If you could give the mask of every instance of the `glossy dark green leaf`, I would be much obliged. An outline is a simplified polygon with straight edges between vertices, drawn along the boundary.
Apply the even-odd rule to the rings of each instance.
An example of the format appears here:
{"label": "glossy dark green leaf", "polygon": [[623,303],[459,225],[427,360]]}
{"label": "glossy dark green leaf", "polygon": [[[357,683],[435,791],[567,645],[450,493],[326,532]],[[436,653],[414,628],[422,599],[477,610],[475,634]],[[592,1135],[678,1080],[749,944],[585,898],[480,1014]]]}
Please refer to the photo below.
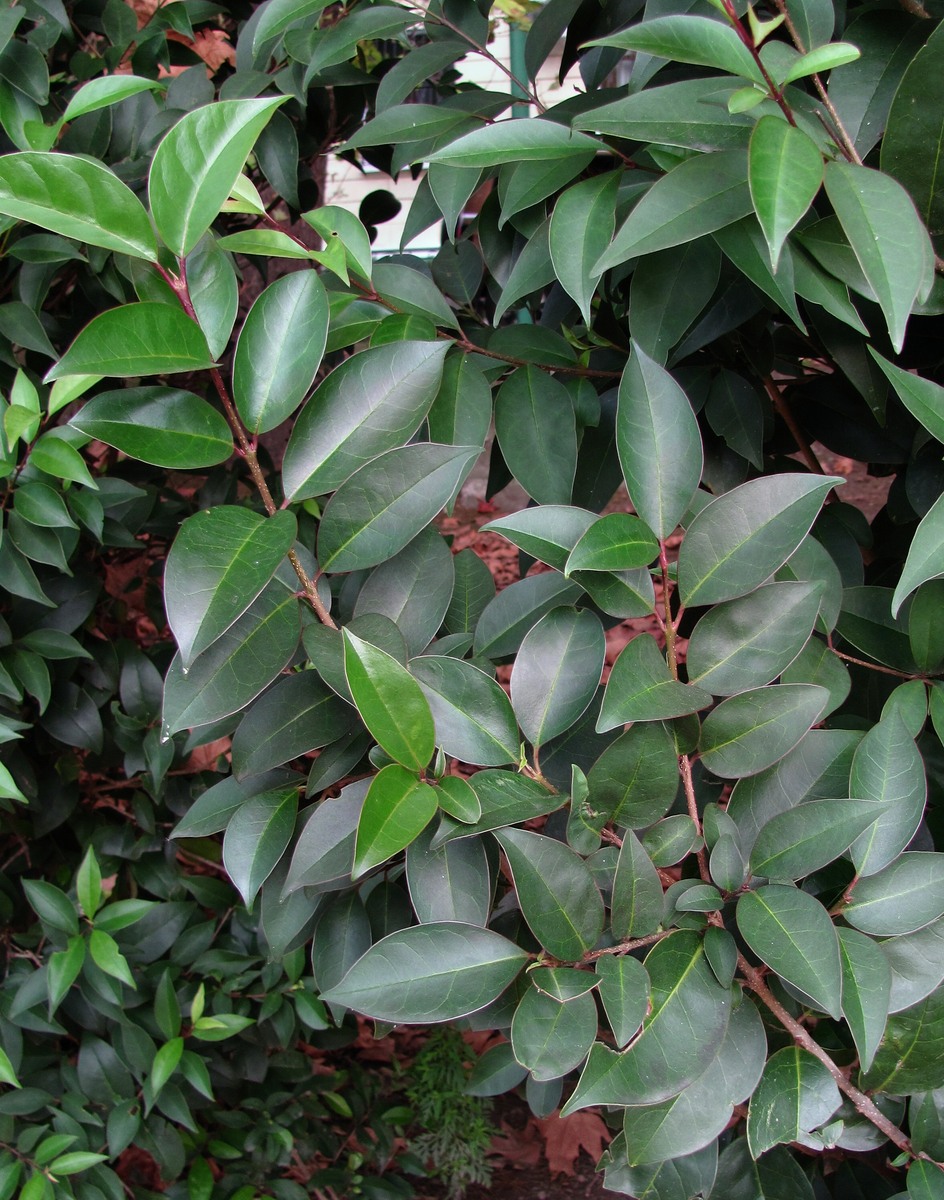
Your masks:
{"label": "glossy dark green leaf", "polygon": [[944,387],[932,380],[924,378],[893,364],[869,345],[869,352],[895,390],[900,400],[918,421],[939,441],[944,441]]}
{"label": "glossy dark green leaf", "polygon": [[904,612],[897,619],[891,616],[892,589],[871,585],[844,588],[842,595],[842,606],[836,626],[838,633],[855,648],[880,663],[908,672],[917,670],[911,654]]}
{"label": "glossy dark green leaf", "polygon": [[736,912],[738,928],[752,952],[777,974],[809,997],[813,1003],[837,1019],[840,1015],[841,980],[840,958],[836,930],[825,908],[812,896],[795,888],[782,885],[770,885],[741,895]]}
{"label": "glossy dark green leaf", "polygon": [[521,824],[559,809],[565,801],[565,797],[551,791],[537,782],[510,771],[498,770],[481,770],[471,776],[470,783],[481,805],[481,816],[474,822],[458,822],[444,817],[441,828],[434,839],[434,846],[458,838],[468,837],[514,825]]}
{"label": "glossy dark green leaf", "polygon": [[939,987],[922,1001],[903,1011],[889,1016],[882,1041],[869,1071],[862,1076],[861,1085],[870,1091],[901,1095],[937,1087],[944,1062],[944,988]]}
{"label": "glossy dark green leaf", "polygon": [[829,490],[842,481],[838,478],[798,474],[771,475],[740,485],[706,505],[692,522],[680,549],[678,570],[680,595],[685,604],[710,604],[744,595],[759,585],[788,559],[808,532]]}
{"label": "glossy dark green leaf", "polygon": [[829,693],[829,700],[821,716],[821,721],[842,705],[850,693],[852,683],[848,669],[823,640],[814,635],[807,643],[796,658],[781,674],[781,682],[786,683],[806,683],[824,687]]}
{"label": "glossy dark green leaf", "polygon": [[294,542],[297,524],[293,515],[284,511],[268,519],[241,507],[229,505],[201,510],[185,520],[168,555],[164,583],[164,597],[169,625],[179,645],[182,664],[186,667],[234,624],[268,583]]}
{"label": "glossy dark green leaf", "polygon": [[427,527],[396,556],[374,569],[359,591],[354,608],[355,618],[377,613],[393,621],[403,635],[410,653],[419,653],[427,647],[440,628],[453,595],[455,579],[454,559],[445,540],[433,527]]}
{"label": "glossy dark green leaf", "polygon": [[283,770],[270,772],[241,781],[229,775],[218,783],[212,785],[197,798],[169,835],[173,838],[201,838],[223,831],[236,810],[253,797],[273,789],[283,789],[292,779],[292,773]]}
{"label": "glossy dark green leaf", "polygon": [[727,1146],[720,1159],[715,1187],[711,1193],[714,1200],[767,1200],[814,1200],[813,1188],[799,1163],[786,1149],[775,1147],[757,1161],[753,1160],[747,1137],[740,1137]]}
{"label": "glossy dark green leaf", "polygon": [[649,565],[658,556],[658,544],[652,532],[643,521],[627,513],[616,512],[601,517],[590,526],[570,552],[563,569],[568,575],[577,570],[617,572]]}
{"label": "glossy dark green leaf", "polygon": [[349,885],[353,864],[356,833],[361,811],[370,780],[362,779],[344,787],[338,797],[323,800],[311,810],[297,840],[282,892],[286,896],[303,887],[310,887],[320,891],[332,891]]}
{"label": "glossy dark green leaf", "polygon": [[764,79],[752,56],[733,28],[723,20],[687,14],[658,16],[608,37],[597,39],[590,44],[640,51],[658,58],[710,67],[760,83]]}
{"label": "glossy dark green leaf", "polygon": [[868,1072],[884,1031],[889,1008],[891,987],[891,970],[880,948],[870,938],[853,930],[838,928],[843,983],[842,992],[842,1012],[854,1038],[862,1070]]}
{"label": "glossy dark green leaf", "polygon": [[928,267],[932,253],[927,233],[907,192],[891,177],[866,167],[845,163],[832,162],[827,165],[825,176],[826,191],[859,265],[883,312],[891,341],[896,353],[902,349],[908,315],[929,278]]}
{"label": "glossy dark green leaf", "polygon": [[563,1002],[552,998],[532,985],[520,1001],[511,1026],[511,1042],[516,1059],[530,1071],[533,1078],[539,1081],[558,1079],[579,1065],[588,1053],[597,1033],[597,1008],[592,995],[586,993]]}
{"label": "glossy dark green leaf", "polygon": [[823,158],[815,142],[800,129],[789,124],[778,116],[762,117],[752,134],[749,151],[748,176],[754,208],[769,247],[772,267],[776,271],[784,241],[809,208],[823,181]]}
{"label": "glossy dark green leaf", "polygon": [[654,638],[642,633],[627,643],[612,667],[596,729],[600,733],[634,721],[661,721],[695,712],[711,703],[711,695],[700,688],[682,683],[673,677]]}
{"label": "glossy dark green leaf", "polygon": [[909,595],[921,584],[944,575],[944,505],[940,497],[923,517],[912,539],[902,573],[892,599],[892,615],[897,616],[902,605]]}
{"label": "glossy dark green leaf", "polygon": [[927,789],[923,760],[911,736],[896,713],[881,720],[867,732],[856,750],[850,778],[850,791],[854,796],[878,802],[881,806],[878,821],[852,845],[852,858],[859,875],[872,875],[890,864],[907,846],[916,832],[924,811]]}
{"label": "glossy dark green leaf", "polygon": [[620,1049],[627,1044],[640,1028],[647,1013],[650,988],[648,974],[640,961],[629,955],[605,955],[596,960],[595,972],[599,982],[598,992],[617,1045]]}
{"label": "glossy dark green leaf", "polygon": [[337,984],[321,995],[324,1002],[344,1005],[381,1021],[423,1023],[453,1020],[482,1008],[496,998],[513,980],[527,960],[526,952],[494,932],[462,923],[429,923],[391,934],[372,946]]}
{"label": "glossy dark green leaf", "polygon": [[417,443],[388,451],[369,461],[343,483],[326,506],[319,528],[318,555],[322,569],[343,572],[374,566],[392,557],[401,550],[441,511],[480,452],[479,447],[456,447]]}
{"label": "glossy dark green leaf", "polygon": [[569,504],[575,475],[577,454],[576,428],[571,399],[563,385],[540,368],[528,365],[513,372],[499,390],[495,406],[496,435],[507,465],[522,487],[540,504]]}
{"label": "glossy dark green leaf", "polygon": [[577,583],[565,579],[555,572],[546,572],[517,581],[503,589],[484,608],[475,629],[474,648],[476,655],[497,659],[516,652],[528,630],[545,614],[558,606],[572,604],[581,594],[581,588]]}
{"label": "glossy dark green leaf", "polygon": [[705,151],[745,147],[755,122],[750,114],[727,112],[727,103],[734,86],[734,81],[711,77],[702,77],[646,89],[593,108],[577,116],[573,123],[575,128],[595,131],[601,134],[662,145]]}
{"label": "glossy dark green leaf", "polygon": [[485,927],[491,907],[492,883],[485,847],[481,838],[468,838],[450,842],[434,850],[430,845],[433,835],[431,827],[412,840],[406,852],[406,875],[413,907],[420,922],[455,921]]}
{"label": "glossy dark green leaf", "polygon": [[405,444],[418,428],[434,400],[440,385],[446,347],[444,343],[407,341],[371,348],[349,358],[332,372],[318,388],[295,422],[286,452],[283,467],[283,482],[288,498],[301,499],[334,490],[357,469],[382,452]]}
{"label": "glossy dark green leaf", "polygon": [[268,432],[290,416],[310,388],[321,361],[327,336],[329,314],[327,296],[320,278],[313,270],[294,272],[275,281],[256,298],[245,320],[237,343],[233,365],[233,399],[246,428],[255,434]]}
{"label": "glossy dark green leaf", "polygon": [[779,684],[740,693],[723,701],[704,720],[700,744],[702,761],[712,772],[725,778],[741,778],[755,774],[770,766],[794,748],[817,720],[826,705],[828,694],[823,688],[806,684]]}
{"label": "glossy dark green leaf", "polygon": [[672,804],[679,785],[677,751],[671,734],[659,723],[640,722],[634,725],[615,740],[598,758],[588,773],[591,808],[619,827],[635,829],[645,828],[664,816]]}
{"label": "glossy dark green leaf", "polygon": [[563,572],[571,550],[585,533],[595,522],[594,514],[584,509],[562,504],[540,504],[496,519],[483,526],[484,530],[499,532],[510,541],[531,556]]}
{"label": "glossy dark green leaf", "polygon": [[230,193],[260,132],[286,97],[281,96],[262,99],[219,101],[187,113],[171,129],[155,151],[151,166],[148,190],[152,216],[163,241],[176,255],[183,256],[190,252],[217,216]]}
{"label": "glossy dark green leaf", "polygon": [[448,755],[477,766],[501,766],[518,760],[520,741],[514,712],[505,692],[494,679],[468,661],[444,656],[422,656],[411,661],[410,670],[420,685],[431,709],[436,730],[436,742]]}
{"label": "glossy dark green leaf", "polygon": [[923,1159],[919,1159],[912,1162],[909,1168],[907,1179],[909,1200],[941,1200],[944,1195],[944,1169],[938,1164]]}
{"label": "glossy dark green leaf", "polygon": [[661,881],[654,865],[632,830],[625,830],[612,886],[611,911],[613,934],[619,938],[631,938],[645,936],[655,931],[661,923],[663,908],[663,890]]}
{"label": "glossy dark green leaf", "polygon": [[571,155],[581,156],[599,150],[600,144],[596,139],[574,131],[553,121],[532,118],[525,122],[510,120],[497,122],[485,128],[466,134],[428,156],[430,163],[443,163],[455,166],[485,168],[512,162],[554,160]]}
{"label": "glossy dark green leaf", "polygon": [[326,686],[314,670],[297,672],[281,680],[252,706],[238,726],[232,741],[233,773],[240,778],[258,775],[335,741],[348,731],[352,723],[352,710]]}
{"label": "glossy dark green leaf", "polygon": [[750,863],[753,874],[776,879],[801,879],[838,858],[880,815],[881,806],[869,799],[826,799],[806,802],[776,816],[761,829],[751,855]]}
{"label": "glossy dark green leaf", "polygon": [[821,589],[811,583],[769,583],[742,597],[716,606],[702,617],[692,632],[686,655],[689,680],[716,695],[728,696],[769,682],[778,676],[796,657],[809,637],[819,609]]}
{"label": "glossy dark green leaf", "polygon": [[941,949],[944,938],[944,920],[939,919],[912,934],[891,938],[882,942],[882,952],[892,971],[890,1006],[890,1012],[899,1012],[918,1003],[938,987],[944,978],[944,959]]}
{"label": "glossy dark green leaf", "polygon": [[633,274],[630,293],[630,327],[635,344],[659,364],[665,364],[670,351],[705,308],[714,294],[719,278],[721,258],[717,244],[711,237],[703,237],[682,245],[646,255],[639,260]]}
{"label": "glossy dark green leaf", "polygon": [[944,913],[944,854],[911,851],[900,855],[889,865],[877,873],[857,880],[851,891],[851,901],[843,908],[843,915],[850,924],[865,933],[881,936],[894,936],[911,933],[928,925]]}
{"label": "glossy dark green leaf", "polygon": [[184,667],[179,654],[172,660],[165,682],[163,713],[164,730],[168,733],[211,723],[240,711],[280,674],[295,653],[300,635],[299,600],[279,584],[273,583],[263,590],[240,617],[215,639],[210,647]]}
{"label": "glossy dark green leaf", "polygon": [[637,512],[659,538],[667,538],[683,516],[701,479],[702,457],[701,439],[695,417],[686,395],[668,372],[636,346],[621,378],[616,431],[619,457],[629,493]]}
{"label": "glossy dark green leaf", "polygon": [[705,959],[701,938],[692,931],[676,931],[657,943],[644,962],[651,981],[650,1009],[640,1034],[624,1052],[618,1054],[599,1043],[595,1044],[575,1090],[562,1111],[564,1115],[593,1104],[654,1104],[676,1095],[701,1075],[719,1051],[727,1029],[731,1010],[731,991],[719,987]]}
{"label": "glossy dark green leaf", "polygon": [[146,211],[133,192],[100,162],[78,156],[26,151],[5,155],[0,163],[0,212],[85,243],[156,262],[157,244]]}
{"label": "glossy dark green leaf", "polygon": [[173,470],[205,467],[224,462],[233,453],[233,437],[225,418],[206,401],[184,390],[158,386],[123,389],[100,393],[86,403],[68,424],[83,433],[113,446],[135,459]]}
{"label": "glossy dark green leaf", "polygon": [[422,771],[428,764],[435,746],[435,730],[429,706],[419,685],[406,669],[389,654],[365,641],[345,629],[343,633],[345,674],[355,704],[365,724],[380,746],[395,760],[416,771]]}
{"label": "glossy dark green leaf", "polygon": [[724,150],[716,153],[697,155],[675,167],[653,185],[618,230],[613,242],[594,267],[594,271],[604,271],[621,264],[632,258],[689,242],[746,216],[753,209],[747,179],[746,153],[738,150]]}
{"label": "glossy dark green leaf", "polygon": [[187,259],[187,275],[190,298],[199,324],[205,335],[211,354],[218,360],[227,348],[237,315],[239,299],[237,278],[232,259],[224,251],[217,240],[211,235],[203,239]]}
{"label": "glossy dark green leaf", "polygon": [[602,900],[589,869],[580,857],[564,844],[543,835],[508,827],[494,833],[508,860],[523,915],[532,932],[547,952],[556,958],[567,961],[579,960],[583,953],[594,946],[603,928],[604,912]]}
{"label": "glossy dark green leaf", "polygon": [[199,371],[214,364],[201,328],[180,309],[160,302],[147,301],[120,306],[101,313],[82,329],[60,360],[47,374],[47,380],[78,374],[121,377]]}
{"label": "glossy dark green leaf", "polygon": [[314,53],[304,77],[303,85],[306,90],[316,75],[330,67],[347,62],[356,55],[359,42],[398,36],[411,18],[396,6],[379,4],[376,8],[358,9],[346,15],[345,19],[332,26],[318,31],[314,44]]}
{"label": "glossy dark green leaf", "polygon": [[619,174],[612,172],[573,184],[559,197],[555,205],[549,228],[549,243],[551,258],[558,279],[565,290],[577,304],[587,326],[591,323],[590,304],[600,276],[593,268],[609,244],[614,232],[617,191]]}
{"label": "glossy dark green leaf", "polygon": [[357,878],[405,848],[420,834],[436,812],[437,802],[435,789],[418,779],[416,774],[395,763],[383,768],[372,780],[363,804],[356,836],[353,878]]}
{"label": "glossy dark green leaf", "polygon": [[842,1098],[835,1080],[825,1065],[807,1051],[797,1046],[790,1046],[776,1052],[768,1061],[759,1084],[751,1099],[748,1119],[747,1134],[752,1156],[757,1158],[776,1145],[795,1141],[827,1121],[840,1105]]}
{"label": "glossy dark green leaf", "polygon": [[229,876],[247,906],[251,906],[260,887],[275,867],[288,845],[294,829],[298,805],[298,789],[293,787],[263,793],[248,800],[234,813],[227,826],[223,844],[223,862]]}
{"label": "glossy dark green leaf", "polygon": [[545,616],[528,632],[521,645],[511,675],[510,690],[515,716],[526,738],[535,746],[540,746],[572,726],[589,705],[599,685],[605,657],[605,638],[599,620],[592,613],[559,607]]}

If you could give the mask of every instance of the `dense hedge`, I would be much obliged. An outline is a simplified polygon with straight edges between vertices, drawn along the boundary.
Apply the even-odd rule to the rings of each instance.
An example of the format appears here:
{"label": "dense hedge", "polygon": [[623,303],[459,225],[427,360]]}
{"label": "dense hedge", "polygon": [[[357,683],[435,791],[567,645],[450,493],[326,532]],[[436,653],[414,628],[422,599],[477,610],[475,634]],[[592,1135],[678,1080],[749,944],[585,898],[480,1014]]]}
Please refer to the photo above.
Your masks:
{"label": "dense hedge", "polygon": [[[602,1164],[613,1192],[656,1199],[944,1196],[944,856],[936,851],[944,761],[944,517],[941,257],[944,39],[931,9],[792,0],[760,13],[728,1],[550,0],[546,5],[277,0],[228,10],[197,0],[155,7],[26,0],[0,19],[0,196],[4,250],[0,345],[4,378],[0,796],[8,817],[0,881],[8,960],[0,994],[0,1198],[190,1196],[410,1195],[393,1158],[408,1110],[368,1072],[339,1073],[330,1052],[355,1038],[355,1013],[388,1027],[443,1022],[507,1034],[476,1064],[470,1090],[484,1096],[521,1086],[537,1115],[601,1105],[615,1133]],[[340,143],[341,154],[394,175],[426,166],[403,237],[443,225],[443,247],[430,262],[405,253],[373,261],[369,227],[386,206],[358,215],[320,203],[321,154]],[[501,591],[472,549],[454,553],[438,526],[488,443],[490,495],[514,478],[532,503],[488,525],[520,549],[520,579]],[[524,72],[499,93],[462,82],[463,57],[484,53],[502,9],[525,21]],[[820,463],[824,448],[891,480],[886,501],[871,522]],[[532,81],[559,39],[583,90],[546,108]],[[607,632],[628,619],[647,621],[605,671]],[[523,90],[533,116],[505,120]]]}

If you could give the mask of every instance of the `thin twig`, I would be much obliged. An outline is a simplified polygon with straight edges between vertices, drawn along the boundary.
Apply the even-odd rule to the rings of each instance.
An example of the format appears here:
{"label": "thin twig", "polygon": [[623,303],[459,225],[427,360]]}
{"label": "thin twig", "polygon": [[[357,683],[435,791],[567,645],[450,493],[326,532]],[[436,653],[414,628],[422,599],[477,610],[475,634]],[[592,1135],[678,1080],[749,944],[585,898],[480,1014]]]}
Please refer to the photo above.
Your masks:
{"label": "thin twig", "polygon": [[[687,754],[679,755],[679,767],[686,799],[689,816],[696,826],[699,838],[702,838],[702,825],[698,808],[691,766],[691,760]],[[700,876],[705,883],[712,883],[706,851],[703,844],[696,854]]]}
{"label": "thin twig", "polygon": [[664,930],[642,937],[622,942],[614,946],[587,952],[581,958],[580,962],[592,962],[603,956],[623,954],[654,943],[668,936],[674,930]]}
{"label": "thin twig", "polygon": [[844,661],[899,678],[906,680],[924,679],[924,676],[911,674],[892,668],[855,657],[837,649],[829,640],[829,647],[833,654]]}
{"label": "thin twig", "polygon": [[808,440],[794,418],[791,408],[770,375],[764,375],[762,379],[763,385],[777,413],[783,420],[810,470],[815,473],[825,475],[826,473],[819,461]]}

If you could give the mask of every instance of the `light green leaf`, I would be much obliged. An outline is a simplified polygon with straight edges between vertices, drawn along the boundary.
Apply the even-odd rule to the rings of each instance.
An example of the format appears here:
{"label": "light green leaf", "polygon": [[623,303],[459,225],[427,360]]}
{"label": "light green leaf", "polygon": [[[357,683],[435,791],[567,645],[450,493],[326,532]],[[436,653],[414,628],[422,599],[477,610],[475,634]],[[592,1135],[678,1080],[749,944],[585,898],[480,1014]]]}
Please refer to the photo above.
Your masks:
{"label": "light green leaf", "polygon": [[474,836],[513,825],[521,824],[559,809],[566,798],[550,791],[538,782],[512,772],[501,770],[483,770],[472,774],[470,784],[481,806],[481,816],[473,822],[460,823],[449,818],[444,818],[440,829],[433,841],[435,847],[454,839]]}
{"label": "light green leaf", "polygon": [[382,452],[404,445],[418,428],[438,394],[446,351],[446,343],[406,341],[368,349],[348,358],[321,383],[294,423],[283,463],[283,484],[287,497],[296,500],[333,491],[357,469]]}
{"label": "light green leaf", "polygon": [[567,505],[543,504],[518,511],[489,522],[483,526],[483,530],[500,533],[527,554],[560,571],[564,570],[570,551],[596,520],[594,514],[584,509]]}
{"label": "light green leaf", "polygon": [[788,85],[798,79],[846,65],[857,60],[861,55],[857,47],[849,43],[838,42],[817,47],[800,56],[789,69],[781,82]]}
{"label": "light green leaf", "polygon": [[696,419],[686,395],[668,372],[633,343],[633,353],[625,368],[620,382],[616,429],[617,448],[628,491],[638,514],[659,538],[668,538],[684,514],[701,479],[703,460],[701,440]]}
{"label": "light green leaf", "polygon": [[187,666],[234,624],[267,585],[295,540],[296,526],[294,515],[285,511],[268,518],[233,504],[198,511],[183,523],[166,560],[164,593],[168,622],[178,644],[183,667]]}
{"label": "light green leaf", "polygon": [[150,90],[164,90],[165,85],[159,81],[133,75],[108,75],[91,79],[77,90],[68,103],[60,119],[64,124],[90,112],[114,105],[131,96]]}
{"label": "light green leaf", "polygon": [[321,361],[326,342],[329,318],[327,294],[319,276],[312,270],[294,272],[275,281],[258,296],[249,311],[237,342],[233,365],[233,398],[242,420],[251,433],[263,433],[274,429],[290,416],[310,388]]}
{"label": "light green leaf", "polygon": [[154,153],[149,178],[149,198],[153,219],[166,245],[178,256],[185,256],[191,251],[219,213],[230,193],[258,136],[276,109],[286,101],[286,95],[264,99],[217,101],[186,114],[171,128]]}
{"label": "light green leaf", "polygon": [[60,360],[45,376],[47,381],[68,375],[85,374],[119,377],[198,371],[213,366],[213,360],[203,334],[198,325],[180,309],[161,302],[147,301],[112,308],[99,314],[80,332]]}
{"label": "light green leaf", "polygon": [[682,603],[704,605],[744,595],[758,586],[791,556],[808,532],[829,490],[845,480],[840,477],[795,474],[768,475],[736,487],[706,505],[693,520],[679,550],[678,581]]}
{"label": "light green leaf", "polygon": [[397,764],[391,764],[381,769],[372,780],[363,805],[357,831],[352,879],[356,879],[407,847],[417,838],[435,814],[438,806],[435,788],[417,778],[416,774]]}
{"label": "light green leaf", "polygon": [[373,945],[351,968],[340,982],[322,993],[322,1000],[330,1004],[341,1004],[381,1021],[427,1023],[458,1019],[488,1005],[510,984],[527,960],[527,952],[490,930],[452,922],[426,924],[395,932]]}
{"label": "light green leaf", "polygon": [[754,208],[769,247],[772,267],[776,271],[785,238],[808,210],[822,183],[824,169],[822,155],[813,140],[800,129],[790,125],[778,116],[765,116],[759,121],[751,138],[748,161],[748,176]]}
{"label": "light green leaf", "polygon": [[414,771],[424,771],[432,756],[435,745],[435,728],[429,705],[419,685],[405,668],[391,656],[345,629],[343,633],[345,672],[354,702],[365,724],[380,746],[395,760]]}
{"label": "light green leaf", "polygon": [[157,262],[157,244],[145,209],[134,193],[103,164],[84,157],[28,151],[0,157],[0,213],[83,242],[153,262]]}
{"label": "light green leaf", "polygon": [[154,385],[98,393],[68,423],[81,432],[115,447],[133,458],[172,470],[206,467],[223,462],[233,453],[233,437],[225,418],[206,401],[187,391]]}
{"label": "light green leaf", "polygon": [[184,1050],[184,1038],[175,1036],[159,1048],[154,1058],[148,1080],[151,1099],[156,1098],[166,1084],[176,1071]]}
{"label": "light green leaf", "polygon": [[595,571],[621,571],[649,565],[658,555],[658,543],[649,527],[641,520],[627,513],[616,512],[601,517],[592,524],[573,547],[564,565],[565,576],[576,570]]}
{"label": "light green leaf", "polygon": [[324,510],[318,534],[318,555],[321,569],[342,572],[375,566],[402,550],[443,508],[480,452],[480,447],[455,447],[426,443],[417,443],[388,451],[372,459],[347,479],[336,492]]}
{"label": "light green leaf", "polygon": [[120,951],[114,939],[106,932],[93,928],[88,936],[88,948],[92,961],[106,974],[136,989],[136,983],[127,960]]}
{"label": "light green leaf", "polygon": [[266,42],[277,37],[292,25],[303,20],[315,21],[323,10],[328,6],[331,0],[270,0],[259,8],[261,9],[254,33],[252,47],[253,56],[258,55]]}
{"label": "light green leaf", "polygon": [[837,933],[827,911],[814,897],[796,888],[780,885],[769,885],[742,895],[737,906],[736,915],[738,928],[752,952],[777,974],[809,997],[813,1004],[839,1019],[841,1006],[841,970]]}

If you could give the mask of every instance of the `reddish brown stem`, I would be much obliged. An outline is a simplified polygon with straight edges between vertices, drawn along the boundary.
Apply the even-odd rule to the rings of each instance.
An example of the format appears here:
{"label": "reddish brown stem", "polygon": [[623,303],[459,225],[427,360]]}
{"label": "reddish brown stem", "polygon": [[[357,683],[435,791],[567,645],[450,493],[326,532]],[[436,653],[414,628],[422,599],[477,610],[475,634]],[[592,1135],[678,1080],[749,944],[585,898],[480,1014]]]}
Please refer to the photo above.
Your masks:
{"label": "reddish brown stem", "polygon": [[763,377],[763,383],[765,390],[773,405],[775,410],[785,423],[807,465],[812,472],[819,474],[826,474],[814,452],[808,440],[794,418],[792,411],[779,388],[771,377],[768,375]]}

